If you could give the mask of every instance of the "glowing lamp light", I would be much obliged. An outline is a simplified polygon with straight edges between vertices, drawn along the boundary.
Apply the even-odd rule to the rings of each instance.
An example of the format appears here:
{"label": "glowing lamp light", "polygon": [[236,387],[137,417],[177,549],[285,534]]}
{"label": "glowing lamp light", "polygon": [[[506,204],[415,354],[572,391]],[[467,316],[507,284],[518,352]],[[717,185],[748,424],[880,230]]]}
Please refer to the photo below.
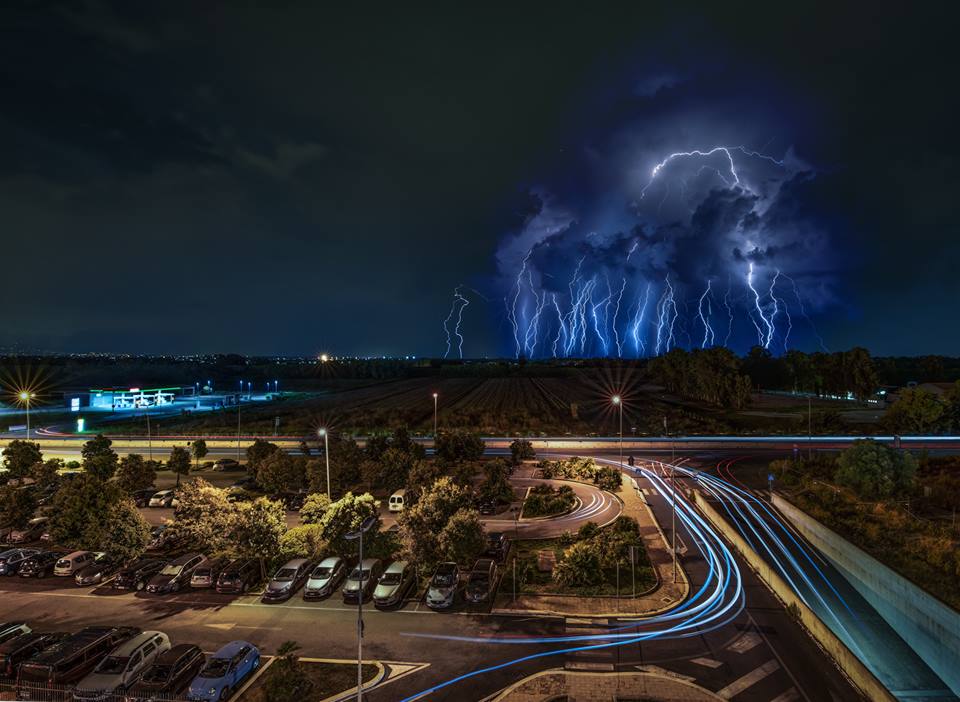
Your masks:
{"label": "glowing lamp light", "polygon": [[436,399],[438,398],[438,393],[436,392],[435,391],[432,395],[433,398]]}
{"label": "glowing lamp light", "polygon": [[31,399],[31,393],[26,391],[21,391],[19,394],[19,398],[20,400],[25,402]]}
{"label": "glowing lamp light", "polygon": [[318,436],[323,437],[325,436],[327,432],[326,428],[321,428],[319,429],[318,430]]}
{"label": "glowing lamp light", "polygon": [[612,400],[613,404],[618,405],[621,403],[621,397],[618,395],[613,395]]}
{"label": "glowing lamp light", "polygon": [[328,362],[329,358],[328,354],[324,353],[320,354],[319,360],[324,363]]}

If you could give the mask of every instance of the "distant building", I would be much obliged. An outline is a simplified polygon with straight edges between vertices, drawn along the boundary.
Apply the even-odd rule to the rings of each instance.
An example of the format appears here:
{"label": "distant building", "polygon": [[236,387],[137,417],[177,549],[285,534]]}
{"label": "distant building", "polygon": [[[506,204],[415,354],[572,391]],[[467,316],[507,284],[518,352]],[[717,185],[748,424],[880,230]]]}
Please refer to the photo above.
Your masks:
{"label": "distant building", "polygon": [[65,392],[66,405],[69,410],[76,411],[86,408],[103,411],[120,411],[154,407],[162,407],[172,405],[176,400],[194,396],[196,390],[195,386],[173,386],[175,387],[152,388],[131,387],[127,388],[112,387],[106,388],[95,388],[83,391]]}

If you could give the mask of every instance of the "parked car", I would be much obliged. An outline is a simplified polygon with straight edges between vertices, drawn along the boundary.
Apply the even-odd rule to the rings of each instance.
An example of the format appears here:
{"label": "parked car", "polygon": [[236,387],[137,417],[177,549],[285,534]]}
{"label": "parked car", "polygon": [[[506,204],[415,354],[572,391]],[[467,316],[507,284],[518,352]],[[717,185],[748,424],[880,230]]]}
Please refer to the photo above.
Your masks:
{"label": "parked car", "polygon": [[21,544],[39,540],[42,535],[46,530],[49,519],[46,517],[35,517],[29,521],[24,528],[11,531],[8,537],[8,542],[12,544]]}
{"label": "parked car", "polygon": [[405,598],[416,585],[416,579],[415,568],[406,561],[394,561],[386,569],[379,579],[373,593],[373,599],[376,606],[385,607],[403,604]]}
{"label": "parked car", "polygon": [[51,646],[33,658],[20,664],[17,681],[19,700],[50,699],[47,688],[72,685],[87,675],[111,651],[120,644],[138,634],[140,630],[134,627],[90,626]]}
{"label": "parked car", "polygon": [[147,549],[152,551],[159,550],[176,545],[182,538],[179,532],[169,525],[158,525],[151,528],[150,540],[148,542]]}
{"label": "parked car", "polygon": [[260,581],[261,575],[261,569],[259,563],[253,559],[237,559],[228,564],[221,572],[216,581],[216,592],[222,594],[241,594],[246,593],[248,589]]}
{"label": "parked car", "polygon": [[261,598],[262,602],[276,602],[288,600],[307,580],[313,565],[309,560],[300,558],[289,561],[280,568],[269,581]]}
{"label": "parked car", "polygon": [[56,564],[65,554],[64,552],[54,551],[43,551],[22,562],[18,571],[19,577],[25,577],[44,578],[52,575],[54,571]]}
{"label": "parked car", "polygon": [[204,555],[197,553],[187,553],[169,562],[155,575],[147,582],[146,591],[152,594],[161,594],[179,591],[182,588],[188,586],[194,570],[207,560]]}
{"label": "parked car", "polygon": [[142,558],[119,570],[113,582],[113,588],[123,590],[143,590],[149,580],[163,568],[165,563],[162,559]]}
{"label": "parked car", "polygon": [[329,557],[322,560],[313,570],[308,577],[303,593],[304,600],[320,599],[330,595],[340,584],[346,575],[348,567],[344,559],[337,557]]}
{"label": "parked car", "polygon": [[91,564],[96,558],[97,554],[90,551],[75,551],[64,556],[56,562],[54,570],[54,575],[62,577],[67,577],[72,575],[77,571]]}
{"label": "parked car", "polygon": [[495,584],[498,571],[496,561],[489,558],[482,558],[477,560],[469,576],[465,590],[465,598],[472,603],[478,603],[483,602],[489,598]]}
{"label": "parked car", "polygon": [[171,507],[175,507],[177,504],[175,489],[165,489],[157,492],[149,499],[148,506],[152,508]]}
{"label": "parked car", "polygon": [[200,648],[191,644],[178,644],[159,655],[150,667],[146,669],[138,681],[127,690],[125,697],[130,702],[147,702],[159,696],[173,697],[181,693],[198,674],[205,664],[205,657]]}
{"label": "parked car", "polygon": [[66,638],[69,634],[63,633],[45,633],[32,632],[15,637],[0,645],[0,677],[11,679],[16,678],[20,663],[30,659],[44,650]]}
{"label": "parked car", "polygon": [[478,506],[478,510],[481,515],[492,515],[496,513],[497,506],[497,502],[494,500],[482,500]]}
{"label": "parked car", "polygon": [[0,575],[12,576],[16,575],[22,562],[40,553],[40,549],[34,548],[15,548],[0,553]]}
{"label": "parked car", "polygon": [[210,588],[214,587],[221,572],[230,562],[227,558],[217,558],[208,560],[194,570],[190,580],[190,586],[197,589]]}
{"label": "parked car", "polygon": [[242,685],[243,681],[260,666],[260,651],[252,644],[240,640],[230,642],[215,653],[206,663],[200,672],[189,685],[188,699],[198,702],[217,702],[228,699],[233,691]]}
{"label": "parked car", "polygon": [[426,605],[433,609],[443,609],[454,606],[460,579],[460,570],[458,564],[454,562],[445,562],[439,564],[432,577],[426,595]]}
{"label": "parked car", "polygon": [[114,696],[136,682],[140,676],[155,660],[161,654],[169,650],[171,645],[167,634],[155,631],[146,631],[136,635],[120,644],[98,663],[95,669],[76,684],[73,697],[78,702],[100,702]]}
{"label": "parked car", "polygon": [[154,487],[135,491],[130,495],[137,507],[147,507],[151,499],[158,492]]}
{"label": "parked car", "polygon": [[23,622],[8,622],[4,623],[0,623],[0,644],[22,635],[30,633],[32,631],[29,625]]}
{"label": "parked car", "polygon": [[399,489],[390,496],[388,503],[388,510],[391,512],[400,512],[405,509],[406,501],[406,489]]}
{"label": "parked car", "polygon": [[229,458],[222,458],[213,463],[213,470],[222,472],[226,471],[240,470],[244,467],[237,460]]}
{"label": "parked car", "polygon": [[502,532],[490,532],[487,537],[487,544],[483,555],[497,560],[502,562],[506,557],[510,547],[510,542],[508,537]]}
{"label": "parked car", "polygon": [[4,543],[8,543],[9,535],[14,529],[13,525],[8,524],[0,525],[0,542]]}
{"label": "parked car", "polygon": [[382,562],[378,559],[365,559],[355,567],[346,578],[341,591],[343,602],[359,602],[361,598],[365,601],[370,597],[383,571]]}
{"label": "parked car", "polygon": [[118,572],[123,566],[123,562],[117,561],[112,555],[105,553],[101,553],[95,558],[94,562],[79,570],[74,575],[75,582],[79,586],[84,586],[97,585],[102,583]]}

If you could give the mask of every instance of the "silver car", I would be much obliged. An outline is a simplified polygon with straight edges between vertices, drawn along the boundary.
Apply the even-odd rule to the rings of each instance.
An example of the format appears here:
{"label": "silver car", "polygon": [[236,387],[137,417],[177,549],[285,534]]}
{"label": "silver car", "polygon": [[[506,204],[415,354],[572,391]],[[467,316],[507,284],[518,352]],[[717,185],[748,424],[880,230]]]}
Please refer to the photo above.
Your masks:
{"label": "silver car", "polygon": [[264,591],[261,601],[266,602],[279,602],[289,599],[305,582],[312,568],[312,563],[306,559],[301,558],[291,560],[282,566],[272,577]]}
{"label": "silver car", "polygon": [[310,574],[304,588],[303,595],[303,600],[320,599],[330,595],[341,583],[347,572],[347,565],[341,557],[328,557],[319,563]]}
{"label": "silver car", "polygon": [[343,601],[347,603],[358,602],[361,598],[365,601],[369,598],[383,571],[382,562],[378,559],[365,559],[352,570],[346,579],[341,590]]}
{"label": "silver car", "polygon": [[118,646],[99,663],[94,670],[80,681],[76,686],[73,699],[79,702],[91,702],[104,700],[136,683],[144,671],[151,666],[159,655],[170,649],[171,645],[167,634],[155,631],[147,631],[136,635]]}
{"label": "silver car", "polygon": [[426,597],[426,605],[433,609],[445,609],[451,607],[455,602],[460,580],[460,572],[458,564],[454,562],[445,562],[438,566],[430,582]]}
{"label": "silver car", "polygon": [[395,561],[389,565],[379,580],[373,594],[374,603],[379,607],[384,607],[402,604],[405,598],[416,584],[415,570],[412,565],[405,561]]}

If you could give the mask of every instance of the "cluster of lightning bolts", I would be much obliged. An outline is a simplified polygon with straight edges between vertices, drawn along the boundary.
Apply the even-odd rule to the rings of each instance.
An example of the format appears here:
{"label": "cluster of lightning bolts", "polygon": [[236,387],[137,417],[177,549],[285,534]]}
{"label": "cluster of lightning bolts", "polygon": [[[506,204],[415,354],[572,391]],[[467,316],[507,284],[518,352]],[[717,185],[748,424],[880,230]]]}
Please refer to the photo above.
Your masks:
{"label": "cluster of lightning bolts", "polygon": [[[714,526],[697,512],[689,501],[677,492],[667,476],[672,469],[679,476],[690,479],[727,512],[728,519],[755,551],[767,560],[807,606],[813,609],[861,660],[867,661],[862,647],[871,635],[818,563],[818,559],[776,512],[747,490],[739,488],[718,477],[684,467],[656,462],[650,466],[631,469],[639,476],[650,481],[671,508],[675,505],[677,522],[686,530],[688,542],[696,545],[709,568],[704,581],[683,603],[660,614],[583,635],[543,636],[491,636],[487,637],[404,633],[408,636],[482,644],[515,645],[560,645],[470,672],[444,681],[406,698],[403,702],[421,699],[465,680],[535,660],[553,656],[605,649],[654,640],[696,637],[732,623],[745,608],[745,597],[741,573],[732,553]],[[601,463],[617,465],[613,460],[597,459]]]}
{"label": "cluster of lightning bolts", "polygon": [[[581,256],[574,268],[566,293],[546,290],[530,262],[534,248],[525,254],[510,290],[504,300],[507,321],[512,332],[515,357],[644,357],[660,355],[675,347],[704,348],[729,344],[734,331],[735,309],[744,309],[757,334],[757,345],[774,351],[788,351],[793,327],[793,314],[800,313],[823,349],[827,350],[808,313],[796,281],[778,270],[759,272],[752,261],[743,268],[742,287],[734,288],[730,277],[724,282],[709,277],[691,300],[685,300],[668,273],[662,280],[636,280],[624,273],[611,280],[611,273],[588,273],[591,263]],[[747,148],[718,146],[711,149],[674,152],[655,165],[641,193],[641,199],[666,166],[676,159],[723,156],[725,167],[701,166],[699,172],[710,170],[729,188],[746,188],[737,170],[734,153],[764,160],[783,168],[784,162]],[[455,347],[463,359],[462,315],[469,302],[460,285],[455,290],[449,314],[443,321],[447,357]],[[635,238],[625,256],[625,269],[641,242]]]}

